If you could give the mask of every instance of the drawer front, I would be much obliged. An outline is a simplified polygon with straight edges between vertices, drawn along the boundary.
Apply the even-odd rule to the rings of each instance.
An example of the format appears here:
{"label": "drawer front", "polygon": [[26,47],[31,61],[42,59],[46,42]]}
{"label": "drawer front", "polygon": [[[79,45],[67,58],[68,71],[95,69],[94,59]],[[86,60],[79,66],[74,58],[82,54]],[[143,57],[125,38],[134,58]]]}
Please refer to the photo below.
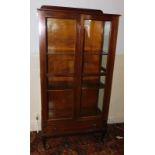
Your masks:
{"label": "drawer front", "polygon": [[101,130],[104,126],[104,125],[103,121],[97,120],[99,121],[67,121],[61,122],[63,121],[59,122],[61,121],[53,122],[54,123],[50,122],[48,124],[43,130],[44,133],[54,135],[60,135],[72,133],[79,133],[92,131]]}

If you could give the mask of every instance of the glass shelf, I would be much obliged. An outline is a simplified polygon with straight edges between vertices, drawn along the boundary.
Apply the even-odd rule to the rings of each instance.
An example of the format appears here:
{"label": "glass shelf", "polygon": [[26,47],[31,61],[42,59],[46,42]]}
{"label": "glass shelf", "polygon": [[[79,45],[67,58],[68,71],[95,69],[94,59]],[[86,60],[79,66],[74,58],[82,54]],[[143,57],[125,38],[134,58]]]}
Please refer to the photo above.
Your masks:
{"label": "glass shelf", "polygon": [[82,89],[89,89],[87,88],[94,89],[100,89],[98,88],[103,89],[105,87],[104,83],[100,82],[84,81],[83,81],[82,85]]}
{"label": "glass shelf", "polygon": [[95,73],[91,72],[83,73],[82,76],[106,76],[106,69],[103,67],[101,67],[101,72],[100,73],[94,72]]}
{"label": "glass shelf", "polygon": [[84,55],[108,55],[108,52],[100,51],[84,51],[84,53],[83,51]]}
{"label": "glass shelf", "polygon": [[101,114],[101,110],[98,108],[82,108],[80,114],[82,117],[88,116],[92,116]]}
{"label": "glass shelf", "polygon": [[[64,51],[60,50],[59,51],[57,50],[58,51],[48,50],[47,55],[60,55],[58,56],[65,55],[74,55],[75,54],[74,51],[68,50],[62,50]],[[83,54],[86,55],[108,55],[108,52],[107,52],[101,51],[103,52],[93,51],[94,52],[90,51],[92,52],[84,51]]]}
{"label": "glass shelf", "polygon": [[[74,85],[74,82],[70,82],[66,81],[62,82],[62,81],[60,82],[52,82],[48,84],[47,91],[54,90],[62,90],[69,89],[73,89]],[[86,88],[95,89],[103,89],[105,86],[105,84],[101,82],[84,81],[82,84],[82,89],[88,89]]]}
{"label": "glass shelf", "polygon": [[[65,55],[74,55],[75,54],[73,50],[50,50],[48,49],[47,55],[60,55],[58,56]],[[99,51],[84,51],[83,54],[86,55],[108,55],[108,52],[101,51],[103,52]]]}
{"label": "glass shelf", "polygon": [[105,76],[107,74],[104,72],[100,72],[102,73],[83,73],[83,76]]}
{"label": "glass shelf", "polygon": [[66,49],[65,51],[65,49],[61,50],[56,50],[48,49],[47,55],[59,55],[57,56],[66,55],[74,55],[75,54],[74,50],[70,50]]}
{"label": "glass shelf", "polygon": [[69,89],[73,89],[74,83],[73,82],[63,81],[64,82],[60,81],[62,82],[52,82],[48,84],[48,88],[49,92],[51,90],[60,90]]}
{"label": "glass shelf", "polygon": [[53,76],[58,77],[74,77],[74,73],[61,72],[59,73],[47,73],[46,76],[49,77]]}
{"label": "glass shelf", "polygon": [[66,110],[50,110],[48,111],[48,115],[50,119],[53,118],[51,119],[64,118],[71,118],[73,114],[72,110],[73,112],[73,109],[68,109]]}

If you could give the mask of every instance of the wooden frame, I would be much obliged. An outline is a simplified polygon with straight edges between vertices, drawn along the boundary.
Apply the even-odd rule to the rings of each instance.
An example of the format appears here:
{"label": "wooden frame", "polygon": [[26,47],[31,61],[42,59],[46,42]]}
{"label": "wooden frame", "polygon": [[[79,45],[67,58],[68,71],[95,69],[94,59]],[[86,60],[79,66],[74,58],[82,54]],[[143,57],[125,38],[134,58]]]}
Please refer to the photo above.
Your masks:
{"label": "wooden frame", "polygon": [[[44,136],[50,136],[48,135],[55,136],[68,134],[75,133],[83,133],[95,131],[105,131],[107,122],[109,107],[110,97],[111,91],[113,70],[114,64],[116,44],[118,24],[119,15],[106,14],[99,10],[83,9],[71,8],[48,6],[43,6],[38,10],[39,16],[39,28],[40,34],[39,32],[40,54],[40,68],[41,90],[42,116],[42,132]],[[66,19],[72,19],[76,21],[76,33],[75,58],[74,73],[47,73],[47,65],[48,61],[47,56],[48,58],[47,51],[47,29],[46,20],[47,18]],[[108,56],[107,65],[106,69],[102,67],[102,73],[86,74],[82,74],[83,63],[84,41],[84,20],[110,21],[111,21],[111,34],[109,46],[109,54],[105,53]],[[47,77],[55,76],[59,77],[64,76],[69,77],[73,77],[74,81],[73,82],[72,88],[74,96],[73,97],[73,114],[71,118],[49,119],[48,116],[48,96],[47,98],[48,90],[48,84]],[[105,84],[103,85],[104,89],[103,111],[102,111],[101,115],[96,115],[81,117],[80,112],[81,108],[82,78],[84,76],[106,76]],[[100,55],[105,54],[103,53],[96,53],[96,55]],[[87,88],[87,84],[83,87]],[[55,86],[55,91],[57,88]],[[65,84],[64,87],[65,90]]]}

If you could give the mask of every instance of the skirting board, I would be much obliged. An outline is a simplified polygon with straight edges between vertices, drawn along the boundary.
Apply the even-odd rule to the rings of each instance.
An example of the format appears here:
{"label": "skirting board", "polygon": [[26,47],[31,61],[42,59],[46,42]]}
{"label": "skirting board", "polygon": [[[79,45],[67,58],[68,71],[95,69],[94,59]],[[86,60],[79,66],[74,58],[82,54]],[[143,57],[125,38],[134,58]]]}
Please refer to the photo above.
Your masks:
{"label": "skirting board", "polygon": [[121,123],[125,122],[124,121],[124,117],[109,117],[108,120],[108,124]]}
{"label": "skirting board", "polygon": [[31,120],[30,125],[30,131],[40,131],[41,129],[41,121],[38,121],[38,124],[36,120]]}

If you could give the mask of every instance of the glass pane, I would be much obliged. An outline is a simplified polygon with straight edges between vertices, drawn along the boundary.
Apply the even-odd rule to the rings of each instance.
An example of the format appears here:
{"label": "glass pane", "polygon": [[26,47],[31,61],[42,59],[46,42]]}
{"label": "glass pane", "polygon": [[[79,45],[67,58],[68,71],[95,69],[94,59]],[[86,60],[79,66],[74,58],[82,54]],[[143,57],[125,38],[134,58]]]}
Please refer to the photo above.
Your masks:
{"label": "glass pane", "polygon": [[105,83],[106,77],[104,76],[83,76],[82,85],[82,92],[81,107],[80,116],[85,116],[100,115],[102,113],[104,92]]}
{"label": "glass pane", "polygon": [[101,115],[103,108],[103,101],[104,93],[104,89],[82,89],[82,93],[81,106],[80,116],[84,117],[86,116],[90,116]]}
{"label": "glass pane", "polygon": [[76,35],[76,20],[70,19],[61,19],[51,18],[47,18],[47,61],[48,59],[47,68],[47,74],[48,88],[53,89],[68,89],[73,88],[75,61],[75,55]]}
{"label": "glass pane", "polygon": [[99,76],[104,72],[106,73],[107,63],[108,53],[109,47],[109,43],[111,27],[111,22],[109,21],[103,21],[89,20],[85,20],[84,23],[85,36],[84,41],[84,46],[83,65],[83,75],[85,75],[85,76],[89,74],[90,76],[90,74],[94,75],[95,74]]}
{"label": "glass pane", "polygon": [[73,108],[74,102],[74,80],[75,56],[76,34],[76,20],[70,19],[65,19],[47,18],[47,51],[47,71],[47,84],[48,82],[47,88],[48,94],[47,98],[48,102],[48,115],[49,119],[53,119],[72,118],[73,116],[73,112],[74,112]]}
{"label": "glass pane", "polygon": [[84,74],[95,73],[99,73],[100,69],[100,57],[101,59],[100,55],[88,55],[84,54],[84,57],[83,62],[84,60],[83,67],[83,72]]}
{"label": "glass pane", "polygon": [[72,55],[48,55],[48,73],[59,74],[65,74],[74,73],[74,56]]}
{"label": "glass pane", "polygon": [[109,46],[110,31],[111,25],[110,27],[110,22],[106,21],[86,20],[85,19],[84,23],[85,34],[84,43],[83,66],[82,75],[82,94],[81,103],[80,116],[84,117],[89,116],[101,115],[103,108],[104,90],[106,79],[107,66],[107,62]]}
{"label": "glass pane", "polygon": [[110,38],[111,26],[111,22],[107,21],[105,22],[104,23],[104,31],[103,44],[103,51],[106,53],[108,53],[109,49],[109,42]]}
{"label": "glass pane", "polygon": [[53,90],[48,92],[48,113],[49,119],[62,118],[71,118],[73,115],[73,91],[69,90]]}
{"label": "glass pane", "polygon": [[61,54],[68,52],[66,53],[73,53],[75,52],[76,36],[76,20],[70,19],[64,19],[48,18],[47,21],[47,35],[48,49],[48,53]]}
{"label": "glass pane", "polygon": [[84,20],[85,39],[84,42],[84,52],[98,53],[99,54],[104,53],[108,53],[109,48],[109,44],[111,28],[111,22],[109,21],[105,21],[89,20]]}
{"label": "glass pane", "polygon": [[86,20],[84,22],[85,37],[84,44],[84,52],[101,52],[102,46],[102,41],[103,27],[103,23],[102,21]]}
{"label": "glass pane", "polygon": [[60,89],[73,89],[74,83],[74,78],[73,77],[59,76],[49,76],[48,79],[48,89],[56,90],[58,89],[62,90]]}

